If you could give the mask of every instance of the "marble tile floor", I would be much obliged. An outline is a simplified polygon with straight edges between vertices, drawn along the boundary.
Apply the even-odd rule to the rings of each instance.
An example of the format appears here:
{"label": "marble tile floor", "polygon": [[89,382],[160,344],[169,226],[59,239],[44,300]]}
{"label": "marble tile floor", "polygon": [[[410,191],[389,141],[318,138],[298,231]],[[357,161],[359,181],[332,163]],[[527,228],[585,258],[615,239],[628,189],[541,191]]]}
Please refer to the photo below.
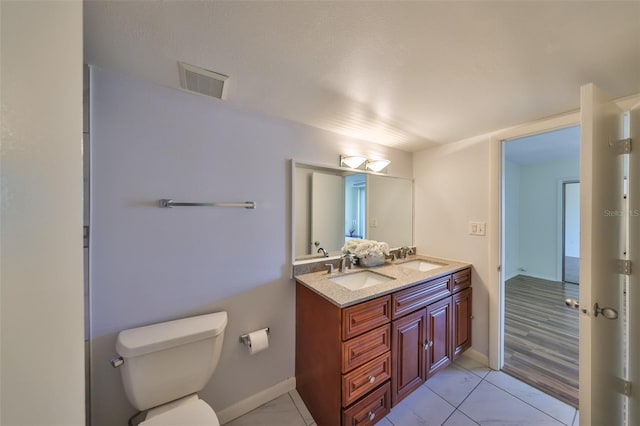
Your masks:
{"label": "marble tile floor", "polygon": [[[550,396],[499,371],[493,371],[464,356],[431,379],[392,409],[391,413],[376,424],[382,426],[419,426],[442,425],[446,426],[501,425],[517,426],[538,425],[577,426],[579,422],[578,413],[576,409]],[[271,401],[245,415],[226,424],[226,426],[317,426],[295,389]]]}

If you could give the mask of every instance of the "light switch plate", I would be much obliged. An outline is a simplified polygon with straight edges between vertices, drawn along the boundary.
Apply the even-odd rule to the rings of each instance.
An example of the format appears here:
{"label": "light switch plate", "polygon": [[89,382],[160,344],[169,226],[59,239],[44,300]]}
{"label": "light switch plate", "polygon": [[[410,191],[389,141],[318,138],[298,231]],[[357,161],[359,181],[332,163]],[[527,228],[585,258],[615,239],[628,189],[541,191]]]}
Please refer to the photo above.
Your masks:
{"label": "light switch plate", "polygon": [[486,222],[484,222],[470,221],[468,225],[468,231],[469,235],[482,236],[486,235]]}

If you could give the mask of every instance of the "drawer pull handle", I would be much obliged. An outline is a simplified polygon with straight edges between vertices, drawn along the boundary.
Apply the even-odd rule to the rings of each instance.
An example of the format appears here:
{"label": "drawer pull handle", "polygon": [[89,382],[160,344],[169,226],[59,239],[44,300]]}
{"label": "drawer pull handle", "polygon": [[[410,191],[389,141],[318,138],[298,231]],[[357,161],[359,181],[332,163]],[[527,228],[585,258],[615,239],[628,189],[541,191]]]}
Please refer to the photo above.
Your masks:
{"label": "drawer pull handle", "polygon": [[373,421],[375,417],[375,413],[371,411],[368,413],[368,417],[370,421]]}
{"label": "drawer pull handle", "polygon": [[371,374],[368,378],[369,383],[373,384],[375,382],[376,378],[376,377],[372,375]]}

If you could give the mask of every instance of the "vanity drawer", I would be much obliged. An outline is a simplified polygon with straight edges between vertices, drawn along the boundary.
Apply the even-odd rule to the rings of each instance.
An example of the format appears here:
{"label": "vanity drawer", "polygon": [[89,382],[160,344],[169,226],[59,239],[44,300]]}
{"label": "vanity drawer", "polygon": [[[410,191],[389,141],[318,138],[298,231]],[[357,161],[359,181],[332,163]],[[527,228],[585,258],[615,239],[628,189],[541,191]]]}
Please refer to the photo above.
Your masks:
{"label": "vanity drawer", "polygon": [[362,335],[358,337],[342,343],[342,373],[346,373],[389,351],[390,351],[390,325],[387,324]]}
{"label": "vanity drawer", "polygon": [[466,269],[461,271],[454,273],[452,277],[453,283],[453,288],[452,292],[454,293],[471,286],[471,269]]}
{"label": "vanity drawer", "polygon": [[343,408],[354,402],[359,398],[386,381],[391,377],[391,356],[389,351],[387,353],[350,372],[342,377],[342,402]]}
{"label": "vanity drawer", "polygon": [[384,324],[390,322],[390,296],[384,296],[350,307],[343,309],[342,314],[342,339],[345,340],[349,339]]}
{"label": "vanity drawer", "polygon": [[404,315],[412,312],[444,297],[451,295],[451,285],[452,283],[451,276],[444,276],[395,293],[392,296],[392,318],[395,319]]}
{"label": "vanity drawer", "polygon": [[347,409],[343,410],[342,421],[342,426],[354,426],[373,425],[387,415],[390,411],[390,384],[388,382],[372,392],[357,403]]}

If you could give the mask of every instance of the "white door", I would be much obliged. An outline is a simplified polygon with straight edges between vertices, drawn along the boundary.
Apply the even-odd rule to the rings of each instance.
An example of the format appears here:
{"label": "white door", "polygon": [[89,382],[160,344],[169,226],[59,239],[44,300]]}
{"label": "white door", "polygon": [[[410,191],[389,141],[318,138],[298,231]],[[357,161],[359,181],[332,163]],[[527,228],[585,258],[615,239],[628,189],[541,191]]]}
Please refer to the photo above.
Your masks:
{"label": "white door", "polygon": [[[344,220],[345,210],[344,177],[322,173],[312,173],[312,180],[311,209],[311,243],[319,242],[319,247],[324,248],[328,252],[334,252],[341,249],[344,244],[345,234],[345,225]],[[318,249],[312,246],[312,254]]]}
{"label": "white door", "polygon": [[[623,201],[623,158],[608,142],[623,139],[623,114],[593,83],[581,87],[581,180],[580,307],[580,367],[579,372],[580,424],[597,426],[606,425],[624,425],[626,397],[623,392],[623,379],[625,375],[625,355],[623,351],[625,329],[624,312],[622,304],[625,275],[620,273],[619,260],[625,258],[625,215]],[[594,307],[596,302],[600,308],[612,308],[621,315],[618,319],[607,319],[602,313],[596,314]]]}
{"label": "white door", "polygon": [[628,202],[629,234],[630,238],[629,245],[629,259],[634,269],[629,277],[629,283],[627,292],[628,308],[628,334],[629,338],[628,351],[629,366],[628,379],[633,385],[628,407],[629,425],[640,425],[640,295],[640,177],[640,103],[631,110],[629,118],[629,134],[633,141],[635,150],[629,157],[628,184]]}

